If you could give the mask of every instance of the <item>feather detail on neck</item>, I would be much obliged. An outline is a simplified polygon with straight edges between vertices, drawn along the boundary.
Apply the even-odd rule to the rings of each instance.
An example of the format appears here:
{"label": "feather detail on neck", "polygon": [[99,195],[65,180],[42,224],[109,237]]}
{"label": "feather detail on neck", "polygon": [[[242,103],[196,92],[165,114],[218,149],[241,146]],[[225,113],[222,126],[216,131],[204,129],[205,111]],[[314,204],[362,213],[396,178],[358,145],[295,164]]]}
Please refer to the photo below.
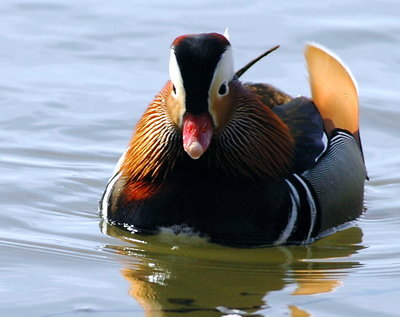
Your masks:
{"label": "feather detail on neck", "polygon": [[251,179],[261,179],[265,178],[276,179],[287,176],[292,164],[294,148],[294,141],[289,132],[289,128],[266,106],[251,92],[244,87],[239,81],[231,82],[233,95],[231,99],[236,100],[237,105],[225,127],[215,139],[213,148],[210,148],[211,160],[227,173],[239,177]]}
{"label": "feather detail on neck", "polygon": [[132,181],[162,179],[166,177],[173,168],[176,162],[180,160],[184,154],[182,146],[182,138],[175,125],[171,120],[166,107],[166,101],[171,92],[172,86],[171,82],[168,82],[148,107],[138,123],[134,134],[130,143],[130,147],[121,168],[123,172],[124,177]]}
{"label": "feather detail on neck", "polygon": [[125,178],[129,181],[146,181],[153,182],[167,178],[174,169],[182,163],[188,164],[192,163],[198,166],[220,170],[225,174],[232,177],[253,180],[266,178],[275,180],[287,176],[291,167],[293,157],[294,143],[287,126],[266,106],[262,104],[258,97],[247,89],[238,81],[231,82],[233,110],[225,126],[214,135],[209,149],[197,163],[193,162],[184,156],[188,155],[183,151],[181,131],[171,120],[171,114],[166,105],[172,89],[172,84],[168,82],[147,109],[137,126],[121,169]]}

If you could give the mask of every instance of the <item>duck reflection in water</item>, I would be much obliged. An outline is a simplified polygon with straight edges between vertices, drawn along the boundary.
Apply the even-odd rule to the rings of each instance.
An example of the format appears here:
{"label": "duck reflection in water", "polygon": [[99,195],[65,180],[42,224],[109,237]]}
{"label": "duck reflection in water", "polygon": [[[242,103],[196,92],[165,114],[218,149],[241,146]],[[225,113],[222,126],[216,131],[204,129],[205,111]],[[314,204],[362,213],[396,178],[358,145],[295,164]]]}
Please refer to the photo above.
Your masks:
{"label": "duck reflection in water", "polygon": [[[268,315],[277,309],[282,314],[282,307],[275,307],[268,303],[268,293],[287,289],[290,295],[310,295],[331,292],[341,285],[347,272],[362,264],[345,259],[361,250],[362,232],[360,228],[353,227],[321,240],[311,245],[254,249],[236,249],[210,244],[199,238],[172,236],[170,241],[165,237],[133,235],[103,222],[103,232],[130,243],[123,245],[109,245],[105,247],[124,255],[122,275],[129,283],[129,293],[143,308],[147,317],[160,316],[238,316],[246,315],[259,316]],[[312,316],[312,314],[297,306],[287,303],[285,315],[296,317]],[[295,301],[294,297],[289,296],[289,300]]]}

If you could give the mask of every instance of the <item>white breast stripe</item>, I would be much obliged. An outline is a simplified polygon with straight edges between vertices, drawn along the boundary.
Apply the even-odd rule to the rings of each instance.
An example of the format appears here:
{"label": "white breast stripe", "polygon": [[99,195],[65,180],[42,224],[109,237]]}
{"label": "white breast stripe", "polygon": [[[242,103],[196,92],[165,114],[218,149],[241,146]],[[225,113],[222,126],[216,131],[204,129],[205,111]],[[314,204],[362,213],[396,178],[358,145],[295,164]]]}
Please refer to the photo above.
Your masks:
{"label": "white breast stripe", "polygon": [[314,199],[308,186],[303,180],[301,177],[295,174],[293,174],[299,181],[302,185],[306,191],[307,195],[307,199],[309,204],[310,210],[310,217],[311,217],[309,233],[308,232],[307,238],[304,242],[306,243],[309,239],[310,240],[313,229],[314,229],[316,217],[317,215],[317,210]]}
{"label": "white breast stripe", "polygon": [[101,211],[100,209],[103,218],[107,220],[108,206],[108,201],[110,197],[113,186],[120,176],[121,175],[117,175],[120,171],[120,169],[125,159],[126,154],[128,151],[130,147],[129,146],[119,159],[115,167],[112,175],[108,181],[105,191],[105,192],[101,201]]}
{"label": "white breast stripe", "polygon": [[101,207],[101,212],[103,219],[107,220],[108,214],[109,199],[111,195],[112,190],[114,186],[114,185],[119,178],[121,176],[122,172],[120,172],[111,179],[107,185],[106,188],[101,204],[102,208]]}
{"label": "white breast stripe", "polygon": [[131,147],[128,147],[119,159],[115,167],[112,175],[109,181],[118,173],[125,159],[127,153],[130,148]]}
{"label": "white breast stripe", "polygon": [[328,147],[328,140],[327,136],[325,132],[323,132],[322,137],[321,139],[324,145],[324,148],[318,156],[316,157],[315,162],[317,162],[321,156],[325,153]]}
{"label": "white breast stripe", "polygon": [[298,209],[298,205],[300,202],[298,193],[294,186],[291,184],[289,180],[285,180],[289,186],[291,191],[290,194],[292,205],[291,215],[290,215],[288,223],[285,229],[280,236],[275,242],[274,244],[276,245],[280,245],[286,242],[289,237],[294,229],[294,225],[295,225],[297,219]]}

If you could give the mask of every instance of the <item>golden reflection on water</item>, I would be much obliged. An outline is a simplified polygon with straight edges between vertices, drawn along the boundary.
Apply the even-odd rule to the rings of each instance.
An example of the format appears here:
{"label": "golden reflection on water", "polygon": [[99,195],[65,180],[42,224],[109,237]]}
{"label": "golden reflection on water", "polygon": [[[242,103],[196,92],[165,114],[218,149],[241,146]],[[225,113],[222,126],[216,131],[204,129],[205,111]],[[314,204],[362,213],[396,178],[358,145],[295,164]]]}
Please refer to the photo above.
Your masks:
{"label": "golden reflection on water", "polygon": [[[103,230],[107,234],[128,242],[130,245],[107,245],[106,249],[111,249],[123,256],[121,274],[129,282],[129,293],[142,307],[147,317],[166,316],[174,316],[182,312],[186,316],[239,316],[249,314],[260,316],[257,312],[269,309],[268,294],[286,288],[290,289],[290,296],[319,294],[331,292],[340,286],[349,269],[362,265],[358,262],[349,261],[348,257],[362,249],[362,230],[357,227],[350,228],[308,246],[277,247],[253,249],[238,249],[209,244],[195,237],[151,236],[146,237],[134,235],[104,223]],[[302,308],[288,303],[288,316],[299,317],[311,316],[311,314]]]}

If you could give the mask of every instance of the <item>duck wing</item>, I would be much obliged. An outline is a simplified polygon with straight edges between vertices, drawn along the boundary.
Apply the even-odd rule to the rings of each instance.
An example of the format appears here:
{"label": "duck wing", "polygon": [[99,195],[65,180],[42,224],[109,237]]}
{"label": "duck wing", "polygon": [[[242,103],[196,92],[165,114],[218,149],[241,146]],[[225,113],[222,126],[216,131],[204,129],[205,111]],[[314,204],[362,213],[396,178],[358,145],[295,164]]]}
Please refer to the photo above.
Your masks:
{"label": "duck wing", "polygon": [[312,101],[305,97],[299,97],[293,99],[289,102],[273,108],[273,112],[276,113],[289,128],[292,136],[295,140],[294,159],[292,169],[292,173],[301,173],[313,167],[317,159],[325,149],[323,120],[318,110]]}

